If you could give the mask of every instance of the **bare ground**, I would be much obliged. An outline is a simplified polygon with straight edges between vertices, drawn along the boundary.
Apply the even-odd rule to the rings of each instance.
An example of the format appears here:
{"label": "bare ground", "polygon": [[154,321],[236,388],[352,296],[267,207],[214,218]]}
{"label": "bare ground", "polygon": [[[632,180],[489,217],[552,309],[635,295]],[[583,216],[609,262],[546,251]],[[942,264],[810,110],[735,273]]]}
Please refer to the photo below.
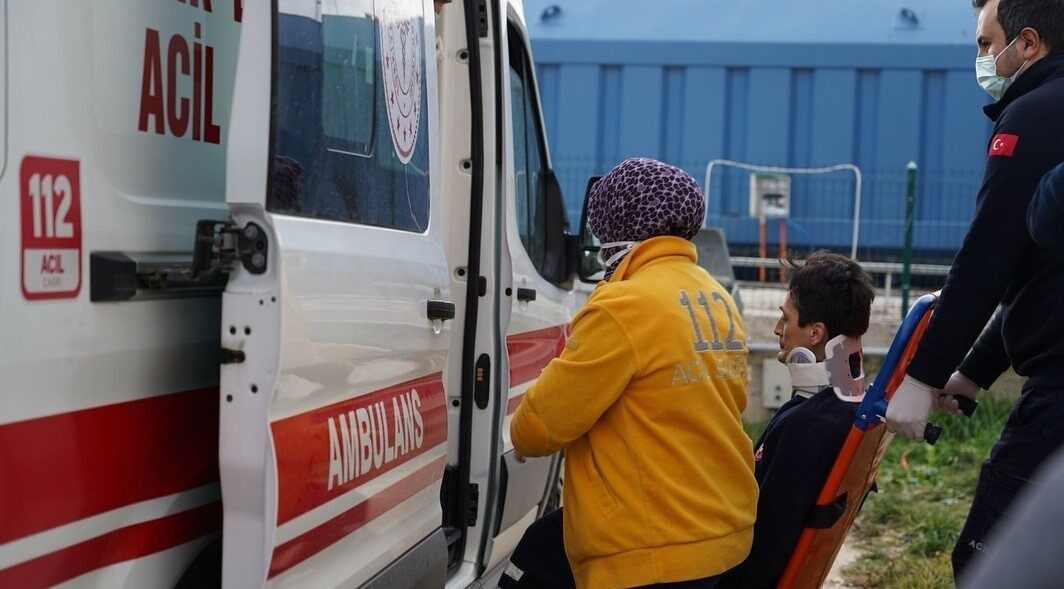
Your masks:
{"label": "bare ground", "polygon": [[829,573],[828,577],[822,587],[833,589],[854,589],[854,586],[846,583],[843,579],[841,572],[843,568],[856,561],[860,555],[860,551],[855,545],[855,541],[848,535],[843,544]]}

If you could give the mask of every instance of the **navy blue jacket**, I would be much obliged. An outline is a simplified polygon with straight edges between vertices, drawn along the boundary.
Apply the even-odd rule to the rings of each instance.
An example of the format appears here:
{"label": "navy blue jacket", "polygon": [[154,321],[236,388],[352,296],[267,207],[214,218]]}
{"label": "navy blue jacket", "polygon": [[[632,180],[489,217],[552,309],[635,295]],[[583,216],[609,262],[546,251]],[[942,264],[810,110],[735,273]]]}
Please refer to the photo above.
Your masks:
{"label": "navy blue jacket", "polygon": [[1058,248],[1064,247],[1064,162],[1048,173],[1042,180],[1032,199],[1028,209],[1027,225],[1033,240],[1038,246]]}
{"label": "navy blue jacket", "polygon": [[[1064,159],[1064,51],[1057,51],[1036,62],[1014,82],[999,101],[984,108],[995,124],[988,146],[986,170],[970,229],[953,263],[932,319],[906,372],[914,378],[939,389],[943,386],[956,368],[983,388],[988,388],[1010,365],[1033,386],[1064,386],[1064,266],[1064,249],[1040,247],[1033,242],[1027,228],[1028,205],[1041,178]],[[1001,311],[986,325],[1000,303]]]}
{"label": "navy blue jacket", "polygon": [[723,575],[716,589],[769,589],[774,587],[794,550],[808,516],[852,426],[858,404],[840,400],[832,388],[826,388],[809,398],[795,396],[779,409],[755,444],[755,478],[760,486],[752,549],[745,561]]}

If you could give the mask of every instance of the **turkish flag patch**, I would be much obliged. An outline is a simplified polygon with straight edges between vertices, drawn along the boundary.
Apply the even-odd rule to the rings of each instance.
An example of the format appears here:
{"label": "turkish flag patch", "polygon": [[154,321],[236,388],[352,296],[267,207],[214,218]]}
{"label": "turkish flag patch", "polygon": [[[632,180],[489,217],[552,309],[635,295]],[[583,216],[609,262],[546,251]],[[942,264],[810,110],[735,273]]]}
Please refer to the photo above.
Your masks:
{"label": "turkish flag patch", "polygon": [[988,156],[992,157],[994,156],[1009,157],[1013,156],[1014,151],[1019,139],[1019,135],[1001,133],[994,136],[990,143]]}

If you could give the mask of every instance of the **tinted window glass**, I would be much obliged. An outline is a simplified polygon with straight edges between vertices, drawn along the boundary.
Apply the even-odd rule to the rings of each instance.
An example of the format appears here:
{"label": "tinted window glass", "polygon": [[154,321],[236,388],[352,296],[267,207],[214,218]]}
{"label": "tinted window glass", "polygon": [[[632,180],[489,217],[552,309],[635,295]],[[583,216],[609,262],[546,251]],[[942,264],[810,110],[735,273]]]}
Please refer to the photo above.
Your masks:
{"label": "tinted window glass", "polygon": [[274,122],[274,158],[267,207],[271,212],[350,222],[421,232],[427,228],[429,213],[429,165],[428,116],[422,6],[419,0],[334,0],[319,4],[318,0],[282,0],[279,4],[277,28]]}
{"label": "tinted window glass", "polygon": [[515,29],[510,28],[510,67],[509,71],[512,113],[514,151],[516,203],[518,230],[523,244],[536,268],[541,270],[545,255],[545,231],[543,209],[543,197],[539,188],[539,179],[543,168],[541,137],[539,128],[537,104],[533,90],[533,80],[523,44]]}
{"label": "tinted window glass", "polygon": [[376,103],[376,26],[373,20],[358,18],[348,18],[324,15],[322,21],[323,55],[322,78],[322,100],[321,107],[323,132],[327,140],[329,149],[346,151],[359,155],[369,155],[372,144]]}
{"label": "tinted window glass", "polygon": [[510,85],[512,104],[512,115],[516,202],[516,214],[519,233],[526,248],[528,247],[529,226],[528,199],[529,190],[528,183],[528,177],[527,138],[524,93],[524,83],[519,73],[511,68],[510,73]]}

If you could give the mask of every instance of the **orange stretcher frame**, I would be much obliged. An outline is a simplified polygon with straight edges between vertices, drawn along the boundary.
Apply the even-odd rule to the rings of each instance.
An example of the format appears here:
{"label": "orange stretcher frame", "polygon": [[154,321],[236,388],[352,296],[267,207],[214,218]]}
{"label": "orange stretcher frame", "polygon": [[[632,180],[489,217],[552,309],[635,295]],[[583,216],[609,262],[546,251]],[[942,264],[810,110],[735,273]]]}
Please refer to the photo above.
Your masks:
{"label": "orange stretcher frame", "polygon": [[855,421],[830,472],[817,498],[816,505],[826,507],[838,504],[845,493],[845,507],[841,515],[830,528],[805,528],[777,584],[777,589],[811,589],[819,587],[826,578],[848,531],[874,482],[880,462],[893,436],[886,429],[878,416],[885,415],[887,403],[903,379],[906,369],[931,318],[938,294],[928,294],[916,301],[896,334],[879,373],[857,409]]}

